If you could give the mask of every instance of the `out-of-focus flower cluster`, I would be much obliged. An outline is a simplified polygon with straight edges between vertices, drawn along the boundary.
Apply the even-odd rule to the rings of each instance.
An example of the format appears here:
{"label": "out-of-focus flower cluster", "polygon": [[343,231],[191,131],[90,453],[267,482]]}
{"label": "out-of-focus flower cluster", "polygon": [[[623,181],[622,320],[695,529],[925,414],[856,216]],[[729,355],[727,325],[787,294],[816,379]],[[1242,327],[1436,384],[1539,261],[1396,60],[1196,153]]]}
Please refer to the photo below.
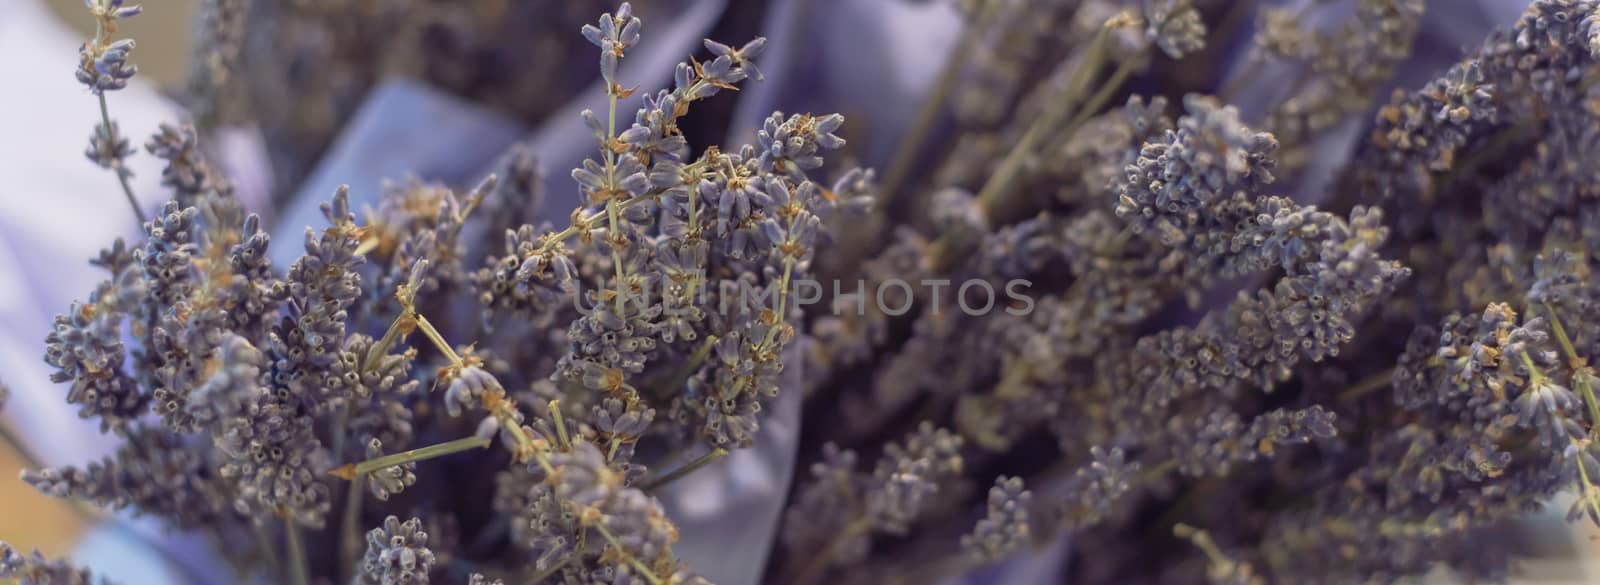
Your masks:
{"label": "out-of-focus flower cluster", "polygon": [[[689,142],[703,105],[756,80],[767,39],[705,44],[660,89],[632,87],[620,67],[648,32],[628,3],[570,31],[520,79],[535,84],[576,63],[606,88],[607,112],[582,111],[594,153],[569,173],[581,204],[559,223],[539,222],[543,170],[521,146],[504,155],[495,174],[469,189],[412,179],[388,184],[376,209],[353,210],[343,189],[322,206],[326,224],[306,227],[301,258],[284,267],[268,262],[269,237],[198,146],[201,131],[167,126],[146,144],[172,196],[136,242],[116,241],[94,260],[107,278],[56,319],[44,353],[69,402],[126,444],[98,463],[27,471],[23,479],[45,493],[139,513],[215,537],[219,553],[242,569],[287,582],[705,584],[672,550],[683,535],[653,490],[759,442],[777,400],[804,401],[799,466],[765,578],[786,584],[935,582],[1059,542],[1071,543],[1068,582],[1392,582],[1445,566],[1479,579],[1505,576],[1515,556],[1504,526],[1566,491],[1578,496],[1569,516],[1600,522],[1600,382],[1588,360],[1600,354],[1600,191],[1596,191],[1600,1],[1542,0],[1424,86],[1387,92],[1426,18],[1421,0],[1347,0],[1342,23],[1313,17],[1328,1],[1285,7],[1202,0],[960,1],[966,30],[885,173],[838,164],[851,128],[840,114],[770,114],[750,145],[718,148]],[[226,87],[254,62],[276,63],[249,39],[333,27],[334,61],[289,72],[303,98],[260,115],[293,174],[347,110],[322,76],[375,72],[343,43],[396,29],[429,41],[410,64],[455,90],[528,114],[548,105],[501,76],[521,62],[451,7],[420,0],[353,25],[334,22],[345,4],[259,8],[283,28],[243,33],[247,1],[210,2],[196,85],[214,115],[241,106]],[[103,99],[135,73],[113,25],[137,7],[90,1],[102,32],[85,47],[78,78]],[[1328,193],[1295,193],[1323,135],[1351,121],[1368,127]],[[85,580],[77,568],[0,547],[0,578]],[[135,154],[106,113],[87,156],[125,179],[122,161]],[[1266,69],[1294,71],[1293,83],[1254,112],[1228,102]],[[1230,43],[1247,48],[1232,81],[1175,74]],[[802,306],[802,282],[835,282]]]}

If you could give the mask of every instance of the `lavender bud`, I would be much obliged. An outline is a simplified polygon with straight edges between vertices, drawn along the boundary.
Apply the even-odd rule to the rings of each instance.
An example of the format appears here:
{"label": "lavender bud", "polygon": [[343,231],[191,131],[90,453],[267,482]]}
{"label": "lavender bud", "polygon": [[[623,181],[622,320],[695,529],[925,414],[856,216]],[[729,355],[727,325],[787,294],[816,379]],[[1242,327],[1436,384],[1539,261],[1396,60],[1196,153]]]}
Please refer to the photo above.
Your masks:
{"label": "lavender bud", "polygon": [[435,562],[435,554],[427,547],[429,534],[423,530],[421,521],[415,517],[402,523],[396,516],[388,516],[381,527],[372,529],[367,535],[367,546],[361,571],[357,574],[357,581],[363,585],[426,585],[429,581],[429,575]]}

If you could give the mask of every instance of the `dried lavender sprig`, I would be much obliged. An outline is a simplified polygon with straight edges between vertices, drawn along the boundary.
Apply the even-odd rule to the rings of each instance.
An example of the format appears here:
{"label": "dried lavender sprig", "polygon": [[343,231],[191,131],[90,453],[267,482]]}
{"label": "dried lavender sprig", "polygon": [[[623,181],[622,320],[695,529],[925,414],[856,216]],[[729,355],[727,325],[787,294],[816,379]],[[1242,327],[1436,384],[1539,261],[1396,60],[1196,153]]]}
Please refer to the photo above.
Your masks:
{"label": "dried lavender sprig", "polygon": [[605,82],[608,103],[606,128],[599,145],[604,163],[603,184],[607,186],[605,191],[601,191],[609,228],[610,248],[617,282],[616,315],[625,315],[626,295],[620,293],[627,280],[627,264],[622,261],[622,251],[628,244],[626,237],[620,230],[618,202],[623,188],[623,178],[618,176],[618,154],[614,147],[616,136],[616,112],[618,99],[633,92],[624,88],[616,79],[616,67],[626,51],[639,41],[640,18],[632,16],[631,4],[623,2],[615,13],[601,15],[599,26],[585,25],[582,34],[601,50],[601,72]]}
{"label": "dried lavender sprig", "polygon": [[[110,117],[105,91],[125,88],[128,80],[136,74],[138,68],[126,62],[127,54],[135,47],[131,38],[113,42],[110,35],[117,30],[116,21],[141,14],[141,5],[125,5],[123,0],[86,0],[86,5],[96,20],[95,37],[81,49],[78,79],[90,88],[97,97],[101,119],[94,138],[97,144],[115,146],[119,141],[126,142],[117,134],[117,127]],[[102,164],[114,170],[124,195],[141,225],[148,220],[133,191],[130,180],[132,173],[122,164],[125,152],[113,160],[106,159]],[[106,152],[102,147],[91,151]]]}
{"label": "dried lavender sprig", "polygon": [[412,518],[403,522],[393,515],[385,518],[383,525],[367,532],[367,547],[361,568],[354,582],[358,585],[427,585],[437,556],[428,548],[429,535],[423,528],[420,519]]}

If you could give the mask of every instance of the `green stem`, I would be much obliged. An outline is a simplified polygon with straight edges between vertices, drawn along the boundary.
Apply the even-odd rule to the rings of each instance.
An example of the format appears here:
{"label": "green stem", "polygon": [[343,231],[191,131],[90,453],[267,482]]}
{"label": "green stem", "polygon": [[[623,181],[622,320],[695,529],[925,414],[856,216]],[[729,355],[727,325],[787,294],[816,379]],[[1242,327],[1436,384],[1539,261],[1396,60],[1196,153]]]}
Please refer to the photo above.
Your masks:
{"label": "green stem", "polygon": [[[763,339],[757,346],[755,353],[759,355],[769,348],[775,339],[779,330],[783,328],[787,311],[787,292],[790,282],[795,261],[793,257],[785,257],[784,272],[779,283],[779,291],[778,308],[775,312],[774,322],[765,334]],[[737,396],[747,385],[748,377],[739,377],[735,382],[732,393]]]}
{"label": "green stem", "polygon": [[[1094,72],[1098,70],[1104,59],[1112,25],[1108,22],[1100,30],[1087,48],[1088,52],[1070,79],[1064,95],[1057,101],[1046,106],[1044,112],[1036,119],[1003,159],[999,167],[984,184],[976,196],[979,207],[994,225],[998,225],[1006,220],[1015,204],[1009,200],[1027,159],[1035,153],[1038,143],[1047,135],[1057,130],[1069,113],[1073,111]],[[933,270],[941,273],[951,268],[953,262],[964,256],[963,251],[957,247],[964,244],[948,237],[941,237],[932,244],[929,253]]]}
{"label": "green stem", "polygon": [[771,345],[777,334],[784,324],[788,313],[787,300],[788,289],[791,281],[795,259],[791,256],[784,259],[784,271],[779,284],[778,299],[774,324],[766,333],[761,345],[764,348]]}
{"label": "green stem", "polygon": [[363,491],[366,475],[359,475],[349,482],[346,503],[341,527],[340,550],[341,566],[345,568],[347,580],[353,579],[360,569],[357,565],[362,543],[360,521],[364,499]]}
{"label": "green stem", "polygon": [[363,374],[370,372],[377,366],[378,362],[393,346],[401,336],[402,326],[410,316],[410,311],[402,311],[401,315],[393,320],[379,341],[370,348],[362,363],[361,370]]}
{"label": "green stem", "polygon": [[283,565],[274,546],[274,540],[266,529],[265,525],[253,522],[250,523],[256,538],[258,546],[267,567],[281,568]]}
{"label": "green stem", "polygon": [[448,343],[439,332],[425,317],[420,314],[412,313],[419,328],[448,360],[454,366],[459,367],[463,365],[463,359]]}
{"label": "green stem", "polygon": [[1340,392],[1337,396],[1337,400],[1341,402],[1349,402],[1363,397],[1373,392],[1387,387],[1391,385],[1395,368],[1392,367],[1374,374],[1350,387]]}
{"label": "green stem", "polygon": [[940,75],[927,98],[923,101],[917,114],[907,132],[902,136],[879,192],[878,210],[888,210],[913,164],[923,149],[923,145],[969,57],[974,54],[978,42],[989,27],[992,16],[999,11],[993,8],[1000,3],[996,2],[984,7],[980,16],[964,34],[946,58]]}
{"label": "green stem", "polygon": [[479,448],[485,448],[491,443],[490,438],[471,436],[463,438],[366,460],[355,464],[349,464],[327,472],[331,475],[353,481],[358,476],[398,465],[425,460]]}
{"label": "green stem", "polygon": [[1597,520],[1600,521],[1600,494],[1594,493],[1594,485],[1588,476],[1585,466],[1580,462],[1576,464],[1579,472],[1579,497],[1586,503]]}
{"label": "green stem", "polygon": [[553,476],[556,470],[549,460],[547,455],[540,451],[530,449],[530,452],[535,461],[548,476]]}
{"label": "green stem", "polygon": [[309,585],[310,581],[307,561],[302,537],[298,526],[291,515],[284,515],[286,539],[286,545],[289,557],[291,582],[295,585]]}
{"label": "green stem", "polygon": [[[121,165],[120,161],[113,170],[119,181],[122,191],[141,225],[149,221],[138,202],[129,179],[129,174]],[[101,118],[101,126],[100,131],[107,142],[111,141],[111,120],[105,95],[103,91],[97,93]]]}
{"label": "green stem", "polygon": [[567,429],[564,423],[563,415],[560,409],[560,400],[551,400],[548,404],[548,408],[551,414],[552,422],[555,427],[558,441],[558,446],[564,451],[570,450],[572,445]]}
{"label": "green stem", "polygon": [[715,335],[708,335],[685,362],[683,366],[664,387],[665,392],[669,393],[681,388],[686,384],[688,380],[707,360],[718,339]]}
{"label": "green stem", "polygon": [[[1572,368],[1576,371],[1580,371],[1587,367],[1584,359],[1579,356],[1554,307],[1545,302],[1545,308],[1549,313],[1553,331]],[[1597,401],[1595,393],[1589,382],[1589,376],[1575,374],[1573,378],[1574,384],[1582,395],[1590,413],[1591,428],[1600,428],[1600,401]]]}
{"label": "green stem", "polygon": [[1173,526],[1173,535],[1189,540],[1206,555],[1213,565],[1228,565],[1233,562],[1218,547],[1207,531],[1198,529],[1183,523],[1179,523]]}
{"label": "green stem", "polygon": [[1004,206],[1028,156],[1034,153],[1036,144],[1047,134],[1057,129],[1066,115],[1074,109],[1094,72],[1098,70],[1104,58],[1110,27],[1103,26],[1087,49],[1087,55],[1069,80],[1066,92],[1056,103],[1046,107],[1044,112],[1028,129],[1022,138],[1011,150],[995,173],[984,185],[977,197],[982,208],[992,214]]}
{"label": "green stem", "polygon": [[1144,57],[1143,53],[1129,57],[1122,61],[1117,68],[1080,110],[1068,124],[1065,131],[1053,142],[1053,147],[1063,144],[1073,136],[1085,124],[1096,114],[1102,110],[1131,75],[1138,64]]}
{"label": "green stem", "polygon": [[[621,235],[617,200],[613,197],[608,197],[605,203],[609,229],[608,237],[612,240],[610,245],[612,258],[616,275],[616,289],[617,295],[615,300],[617,316],[621,318],[625,311],[626,296],[623,289],[627,286],[626,277],[626,269],[622,259],[620,244],[625,241]],[[606,163],[607,187],[612,188],[618,184],[615,171],[616,165],[616,155],[611,148],[611,143],[615,136],[617,100],[617,86],[608,87],[608,125],[606,138],[601,148]]]}
{"label": "green stem", "polygon": [[649,480],[641,489],[646,492],[652,492],[688,475],[728,455],[728,451],[719,447],[712,451],[695,459],[687,464],[660,477]]}
{"label": "green stem", "polygon": [[651,585],[662,585],[663,581],[638,559],[626,551],[616,537],[602,524],[595,524],[594,528],[599,532],[627,563],[642,574]]}

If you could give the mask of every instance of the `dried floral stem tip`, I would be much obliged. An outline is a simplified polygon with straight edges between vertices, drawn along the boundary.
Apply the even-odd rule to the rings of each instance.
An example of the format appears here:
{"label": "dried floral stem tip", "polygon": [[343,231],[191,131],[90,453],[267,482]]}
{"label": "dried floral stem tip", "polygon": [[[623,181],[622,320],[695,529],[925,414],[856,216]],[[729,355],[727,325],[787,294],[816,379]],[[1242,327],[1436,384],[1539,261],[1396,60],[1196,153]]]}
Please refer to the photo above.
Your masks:
{"label": "dried floral stem tip", "polygon": [[329,471],[330,475],[346,480],[352,480],[359,476],[381,469],[407,463],[416,462],[488,446],[491,442],[490,438],[484,437],[472,436],[366,460],[355,464],[347,464]]}

